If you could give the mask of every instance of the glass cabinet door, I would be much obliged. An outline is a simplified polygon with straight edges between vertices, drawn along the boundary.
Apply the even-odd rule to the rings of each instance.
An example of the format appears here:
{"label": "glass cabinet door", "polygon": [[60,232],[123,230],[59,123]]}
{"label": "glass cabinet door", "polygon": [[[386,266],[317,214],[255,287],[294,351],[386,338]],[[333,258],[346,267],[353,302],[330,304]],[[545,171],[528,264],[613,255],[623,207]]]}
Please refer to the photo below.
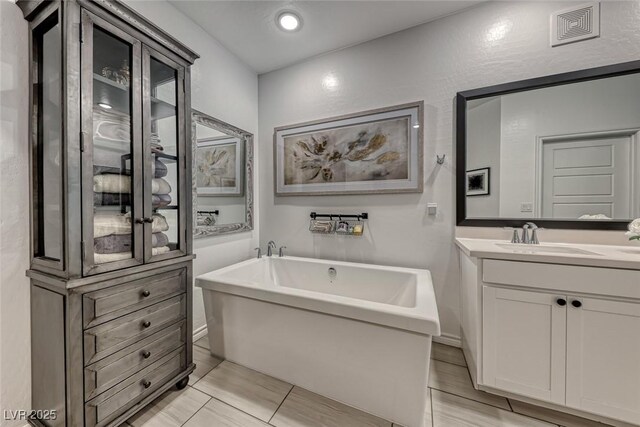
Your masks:
{"label": "glass cabinet door", "polygon": [[124,32],[94,15],[83,10],[82,31],[82,120],[83,232],[84,245],[83,260],[85,274],[92,274],[136,265],[143,263],[143,233],[145,221],[142,200],[143,191],[142,184],[141,99],[140,76],[141,43]]}
{"label": "glass cabinet door", "polygon": [[185,195],[181,190],[185,185],[185,145],[184,68],[170,59],[144,46],[143,51],[143,116],[145,189],[144,194],[145,217],[153,219],[145,225],[145,261],[154,261],[186,254],[186,224]]}
{"label": "glass cabinet door", "polygon": [[32,246],[34,263],[42,267],[58,270],[64,270],[63,247],[64,224],[63,219],[63,176],[62,97],[62,57],[61,53],[62,39],[60,16],[60,9],[56,8],[49,14],[34,24],[32,35],[33,41],[33,48],[31,73],[33,82],[32,129],[32,157],[34,172],[32,183],[32,205],[33,219],[32,232],[33,242]]}

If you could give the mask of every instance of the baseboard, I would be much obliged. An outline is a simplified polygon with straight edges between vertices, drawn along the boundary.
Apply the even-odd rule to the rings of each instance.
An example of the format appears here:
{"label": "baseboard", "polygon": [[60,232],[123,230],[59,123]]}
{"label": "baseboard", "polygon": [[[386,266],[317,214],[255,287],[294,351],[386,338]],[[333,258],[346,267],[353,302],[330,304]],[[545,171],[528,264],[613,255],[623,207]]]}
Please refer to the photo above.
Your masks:
{"label": "baseboard", "polygon": [[455,336],[451,334],[443,333],[439,336],[435,336],[431,339],[435,342],[446,345],[455,347],[460,348],[462,347],[461,340],[460,336]]}
{"label": "baseboard", "polygon": [[193,331],[193,342],[194,342],[207,335],[207,328],[206,324],[198,328]]}

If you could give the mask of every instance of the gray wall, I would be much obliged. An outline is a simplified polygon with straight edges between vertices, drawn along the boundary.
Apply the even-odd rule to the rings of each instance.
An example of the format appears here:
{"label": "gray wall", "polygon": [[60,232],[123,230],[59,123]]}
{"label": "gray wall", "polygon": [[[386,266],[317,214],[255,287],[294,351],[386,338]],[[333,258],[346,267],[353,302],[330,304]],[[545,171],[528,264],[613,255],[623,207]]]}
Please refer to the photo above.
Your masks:
{"label": "gray wall", "polygon": [[29,298],[29,282],[24,274],[29,265],[29,200],[26,196],[29,192],[28,153],[28,40],[27,23],[18,7],[8,0],[0,0],[0,101],[0,140],[3,146],[0,155],[0,427],[24,425],[25,422],[4,420],[1,411],[5,409],[27,409],[31,408],[30,331]]}
{"label": "gray wall", "polygon": [[[549,48],[549,17],[551,12],[570,6],[568,2],[506,2],[486,3],[458,14],[356,46],[318,57],[259,77],[260,157],[261,223],[261,244],[272,239],[288,246],[291,254],[425,268],[432,271],[443,332],[450,337],[459,337],[459,283],[458,260],[453,241],[455,229],[453,146],[453,98],[458,91],[523,79],[637,59],[640,55],[640,2],[602,2],[602,38],[555,48]],[[412,101],[425,99],[425,189],[423,194],[405,195],[298,197],[273,197],[272,138],[274,127]],[[371,216],[365,237],[348,239],[311,235],[308,231],[308,214],[313,210],[352,212],[368,211]],[[438,202],[439,212],[435,218],[426,215],[427,202]],[[337,81],[335,88],[323,87],[322,82],[326,75],[333,75]],[[436,154],[447,154],[446,163],[440,167],[436,166]]]}
{"label": "gray wall", "polygon": [[467,133],[468,137],[467,152],[467,170],[490,168],[489,184],[490,195],[470,196],[466,198],[468,216],[475,218],[499,218],[501,178],[501,142],[500,138],[501,126],[501,100],[499,96],[477,104],[467,110]]}

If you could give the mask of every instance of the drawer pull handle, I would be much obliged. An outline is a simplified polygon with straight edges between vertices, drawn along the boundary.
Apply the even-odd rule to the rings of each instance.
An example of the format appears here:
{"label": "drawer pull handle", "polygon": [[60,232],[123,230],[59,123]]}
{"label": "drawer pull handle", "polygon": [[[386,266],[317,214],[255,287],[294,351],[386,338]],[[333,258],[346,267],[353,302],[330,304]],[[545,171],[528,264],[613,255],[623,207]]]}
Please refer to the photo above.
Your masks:
{"label": "drawer pull handle", "polygon": [[142,357],[146,359],[148,359],[151,355],[151,353],[150,352],[145,350],[145,351],[142,352]]}
{"label": "drawer pull handle", "polygon": [[149,321],[144,321],[142,324],[143,327],[145,328],[149,328],[151,326],[151,322]]}
{"label": "drawer pull handle", "polygon": [[560,306],[565,306],[567,302],[566,300],[562,298],[558,298],[556,301],[556,303]]}
{"label": "drawer pull handle", "polygon": [[144,219],[145,218],[136,218],[135,221],[136,224],[143,224],[145,222]]}
{"label": "drawer pull handle", "polygon": [[153,218],[149,217],[145,217],[147,218],[144,218],[144,222],[149,223],[153,223]]}
{"label": "drawer pull handle", "polygon": [[144,297],[149,297],[151,293],[150,292],[149,290],[143,290],[141,294]]}
{"label": "drawer pull handle", "polygon": [[148,380],[143,380],[142,384],[145,389],[149,388],[151,386],[151,382]]}
{"label": "drawer pull handle", "polygon": [[579,308],[583,305],[582,304],[579,300],[573,300],[571,303],[573,307],[578,308]]}

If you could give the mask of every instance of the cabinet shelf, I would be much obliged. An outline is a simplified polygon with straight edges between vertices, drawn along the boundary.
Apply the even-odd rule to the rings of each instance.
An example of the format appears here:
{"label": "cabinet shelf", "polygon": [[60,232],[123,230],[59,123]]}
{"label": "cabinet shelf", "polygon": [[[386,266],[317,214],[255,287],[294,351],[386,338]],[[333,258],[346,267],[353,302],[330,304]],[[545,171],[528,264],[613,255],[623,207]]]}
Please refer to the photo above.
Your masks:
{"label": "cabinet shelf", "polygon": [[[114,109],[125,114],[129,114],[130,104],[129,91],[129,87],[125,86],[94,72],[93,76],[94,88],[94,101],[97,103],[104,103],[109,105]],[[151,96],[151,115],[153,120],[158,120],[163,118],[176,116],[176,107],[166,102]]]}

